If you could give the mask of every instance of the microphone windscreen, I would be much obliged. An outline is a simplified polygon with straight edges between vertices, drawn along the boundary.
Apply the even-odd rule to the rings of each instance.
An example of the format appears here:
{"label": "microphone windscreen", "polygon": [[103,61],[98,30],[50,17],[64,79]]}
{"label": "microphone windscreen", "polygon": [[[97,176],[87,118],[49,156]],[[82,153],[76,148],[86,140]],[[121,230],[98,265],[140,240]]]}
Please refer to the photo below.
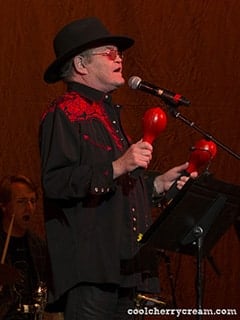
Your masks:
{"label": "microphone windscreen", "polygon": [[140,84],[142,80],[140,77],[136,76],[132,76],[132,78],[131,76],[128,82],[129,87],[133,89],[137,89]]}

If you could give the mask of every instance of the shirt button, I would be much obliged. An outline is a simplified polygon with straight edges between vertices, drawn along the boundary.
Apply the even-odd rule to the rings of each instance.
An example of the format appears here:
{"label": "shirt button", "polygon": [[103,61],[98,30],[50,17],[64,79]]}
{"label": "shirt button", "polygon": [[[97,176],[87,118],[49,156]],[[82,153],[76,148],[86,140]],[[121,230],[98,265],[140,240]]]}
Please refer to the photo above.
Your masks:
{"label": "shirt button", "polygon": [[116,120],[113,120],[112,123],[115,124],[117,123]]}
{"label": "shirt button", "polygon": [[133,231],[136,231],[136,227],[133,227]]}
{"label": "shirt button", "polygon": [[137,219],[134,215],[133,220],[135,223]]}
{"label": "shirt button", "polygon": [[94,189],[96,193],[99,191],[98,187],[95,187]]}
{"label": "shirt button", "polygon": [[133,212],[137,211],[136,210],[135,207],[132,207],[131,210]]}

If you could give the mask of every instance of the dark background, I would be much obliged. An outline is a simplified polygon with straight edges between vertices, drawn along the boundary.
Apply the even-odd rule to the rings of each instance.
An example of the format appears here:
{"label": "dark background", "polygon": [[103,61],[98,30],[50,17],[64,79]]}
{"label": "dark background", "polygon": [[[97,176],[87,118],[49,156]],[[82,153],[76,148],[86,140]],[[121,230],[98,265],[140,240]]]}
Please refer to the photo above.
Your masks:
{"label": "dark background", "polygon": [[[239,120],[240,53],[239,38],[240,2],[236,0],[108,0],[10,0],[6,1],[0,0],[0,37],[1,41],[0,60],[0,91],[1,95],[0,122],[0,175],[16,173],[20,172],[33,178],[40,188],[40,166],[38,146],[38,129],[41,115],[50,101],[63,91],[63,84],[47,85],[42,80],[43,71],[54,58],[52,40],[56,32],[65,24],[75,19],[94,15],[99,17],[113,33],[128,35],[136,40],[135,46],[125,54],[125,65],[124,74],[127,81],[131,75],[136,75],[149,82],[182,94],[192,102],[190,108],[180,107],[180,112],[239,154],[240,150],[239,137],[240,133]],[[240,315],[239,290],[240,281],[239,276],[240,265],[239,242],[235,229],[231,227],[214,247],[212,255],[222,275],[218,276],[208,262],[204,260],[204,308],[237,308]],[[178,120],[168,115],[167,127],[154,144],[154,158],[151,164],[151,169],[165,170],[188,159],[189,149],[202,136]],[[126,85],[116,93],[114,99],[125,106],[122,116],[126,130],[135,142],[142,136],[142,116],[148,107],[163,105],[160,99],[139,91],[132,90]],[[171,265],[178,308],[195,307],[195,290],[194,286],[196,264],[194,258],[179,254],[169,254],[171,258]],[[220,148],[210,169],[216,178],[232,184],[240,185],[239,161]],[[32,229],[44,237],[41,195],[38,210],[33,222]],[[163,297],[171,295],[169,279],[166,275],[166,267],[163,262],[160,266]]]}

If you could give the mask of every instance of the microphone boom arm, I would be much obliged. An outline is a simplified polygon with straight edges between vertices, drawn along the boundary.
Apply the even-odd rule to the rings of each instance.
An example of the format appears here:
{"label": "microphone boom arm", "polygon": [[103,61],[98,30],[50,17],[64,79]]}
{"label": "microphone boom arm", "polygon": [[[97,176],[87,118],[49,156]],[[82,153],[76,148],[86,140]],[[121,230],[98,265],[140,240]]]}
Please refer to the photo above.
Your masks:
{"label": "microphone boom arm", "polygon": [[210,134],[198,126],[192,121],[191,121],[182,115],[176,108],[176,106],[169,103],[165,103],[168,109],[170,114],[177,119],[179,119],[183,122],[189,126],[194,129],[201,134],[208,140],[209,140],[213,141],[216,145],[220,147],[235,158],[239,160],[240,160],[240,155],[231,150],[228,146],[225,145]]}

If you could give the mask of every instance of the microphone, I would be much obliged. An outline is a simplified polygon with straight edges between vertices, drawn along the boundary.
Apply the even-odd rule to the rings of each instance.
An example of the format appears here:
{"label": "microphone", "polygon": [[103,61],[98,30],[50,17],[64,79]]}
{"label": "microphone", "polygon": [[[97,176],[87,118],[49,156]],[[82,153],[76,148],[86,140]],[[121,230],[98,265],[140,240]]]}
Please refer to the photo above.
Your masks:
{"label": "microphone", "polygon": [[144,81],[139,77],[137,76],[131,76],[128,82],[129,87],[133,89],[138,89],[156,96],[159,96],[165,103],[169,102],[175,105],[183,105],[188,106],[191,102],[181,95],[176,93],[174,93],[166,89],[160,88],[154,85]]}

